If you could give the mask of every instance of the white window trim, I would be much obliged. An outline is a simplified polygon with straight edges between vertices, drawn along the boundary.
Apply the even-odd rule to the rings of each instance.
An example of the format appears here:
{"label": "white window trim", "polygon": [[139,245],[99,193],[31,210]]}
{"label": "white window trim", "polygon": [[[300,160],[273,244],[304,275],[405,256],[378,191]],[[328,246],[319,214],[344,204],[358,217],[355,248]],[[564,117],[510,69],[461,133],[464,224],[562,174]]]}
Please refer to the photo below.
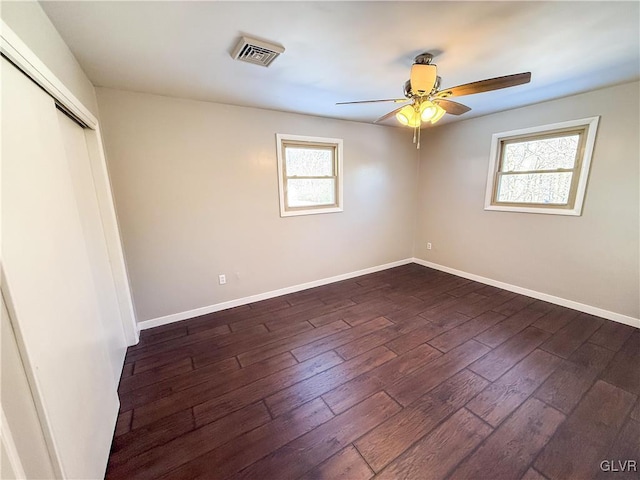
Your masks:
{"label": "white window trim", "polygon": [[[344,207],[343,202],[343,139],[320,137],[306,136],[283,134],[276,134],[277,146],[278,173],[280,216],[283,217],[342,212]],[[336,200],[337,206],[322,208],[312,208],[306,209],[286,210],[285,199],[284,170],[284,163],[282,142],[289,141],[307,143],[314,145],[323,144],[331,145],[336,147],[336,169],[337,183]]]}
{"label": "white window trim", "polygon": [[[485,196],[484,210],[558,215],[581,216],[595,141],[599,116],[581,119],[497,133],[492,136],[489,165]],[[539,207],[516,206],[510,205],[496,205],[492,204],[496,174],[500,164],[500,145],[502,140],[514,136],[540,134],[556,130],[587,126],[582,164],[578,173],[579,177],[573,209],[547,207],[543,208]]]}

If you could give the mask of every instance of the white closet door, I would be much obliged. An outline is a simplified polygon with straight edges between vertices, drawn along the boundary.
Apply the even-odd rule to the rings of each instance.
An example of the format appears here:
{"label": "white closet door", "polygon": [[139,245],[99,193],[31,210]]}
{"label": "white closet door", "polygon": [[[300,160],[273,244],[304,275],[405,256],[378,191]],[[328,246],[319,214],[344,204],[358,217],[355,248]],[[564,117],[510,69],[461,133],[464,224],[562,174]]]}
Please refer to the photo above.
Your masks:
{"label": "white closet door", "polygon": [[103,478],[118,407],[116,384],[110,362],[90,258],[54,100],[3,58],[2,63],[2,264],[5,276],[3,287],[27,368],[31,374],[37,403],[51,436],[50,443],[66,478]]}
{"label": "white closet door", "polygon": [[[2,386],[0,393],[2,401],[1,412],[3,416],[0,431],[3,435],[2,446],[8,458],[0,464],[0,479],[13,478],[5,469],[10,465],[18,464],[18,468],[13,468],[15,478],[41,479],[54,478],[54,472],[48,450],[21,357],[4,302],[0,297],[1,307],[0,311],[1,323],[0,338],[1,342],[0,353],[0,375]],[[4,438],[8,431],[11,438]]]}
{"label": "white closet door", "polygon": [[92,276],[96,290],[101,322],[113,377],[118,384],[126,351],[124,333],[109,256],[91,169],[91,165],[84,131],[82,127],[58,109],[57,114],[68,166],[72,181],[74,194],[82,226],[87,252],[92,269]]}

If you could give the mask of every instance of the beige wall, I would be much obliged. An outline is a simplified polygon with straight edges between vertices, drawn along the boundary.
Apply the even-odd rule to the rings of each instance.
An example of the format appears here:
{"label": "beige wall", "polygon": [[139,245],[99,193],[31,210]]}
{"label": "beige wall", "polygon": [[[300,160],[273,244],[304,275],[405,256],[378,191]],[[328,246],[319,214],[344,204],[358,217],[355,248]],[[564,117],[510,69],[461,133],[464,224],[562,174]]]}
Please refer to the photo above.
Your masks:
{"label": "beige wall", "polygon": [[34,0],[12,1],[1,0],[0,5],[0,17],[36,55],[89,110],[97,117],[97,106],[94,87],[85,74],[70,50],[59,34],[38,2]]}
{"label": "beige wall", "polygon": [[[639,83],[633,83],[446,125],[432,130],[425,135],[420,163],[418,219],[415,240],[415,256],[430,262],[622,314],[638,318],[640,301],[639,268],[639,130]],[[491,137],[493,133],[587,117],[601,115],[582,217],[578,217],[487,211],[483,210]],[[431,251],[426,250],[426,241],[434,244]]]}
{"label": "beige wall", "polygon": [[[416,196],[417,153],[408,131],[365,124],[98,88],[98,101],[111,177],[139,322],[412,257]],[[344,212],[283,218],[279,214],[275,133],[344,138]],[[227,275],[227,285],[218,286],[218,274]]]}

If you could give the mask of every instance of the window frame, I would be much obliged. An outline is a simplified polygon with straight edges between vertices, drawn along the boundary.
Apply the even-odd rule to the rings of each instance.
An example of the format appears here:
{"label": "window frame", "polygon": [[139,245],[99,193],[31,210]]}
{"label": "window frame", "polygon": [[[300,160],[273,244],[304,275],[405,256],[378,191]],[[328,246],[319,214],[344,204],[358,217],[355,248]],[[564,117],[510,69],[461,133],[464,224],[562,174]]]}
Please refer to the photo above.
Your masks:
{"label": "window frame", "polygon": [[[343,212],[343,140],[336,138],[319,137],[284,134],[276,134],[277,146],[278,174],[280,211],[280,217]],[[316,147],[323,150],[333,150],[334,175],[325,177],[301,177],[297,176],[289,177],[286,173],[286,160],[285,149],[289,146],[300,146],[310,148]],[[335,203],[313,206],[290,207],[287,203],[288,180],[295,178],[301,179],[312,178],[335,178]]]}
{"label": "window frame", "polygon": [[[599,120],[599,116],[580,119],[492,134],[492,139],[485,197],[485,210],[560,215],[581,216]],[[503,159],[504,145],[511,143],[548,138],[554,138],[568,133],[579,133],[580,137],[576,157],[576,161],[572,169],[539,170],[527,172],[518,172],[514,174],[535,173],[573,172],[572,180],[567,204],[553,204],[502,202],[497,201],[498,188],[500,179],[505,174],[501,170]]]}

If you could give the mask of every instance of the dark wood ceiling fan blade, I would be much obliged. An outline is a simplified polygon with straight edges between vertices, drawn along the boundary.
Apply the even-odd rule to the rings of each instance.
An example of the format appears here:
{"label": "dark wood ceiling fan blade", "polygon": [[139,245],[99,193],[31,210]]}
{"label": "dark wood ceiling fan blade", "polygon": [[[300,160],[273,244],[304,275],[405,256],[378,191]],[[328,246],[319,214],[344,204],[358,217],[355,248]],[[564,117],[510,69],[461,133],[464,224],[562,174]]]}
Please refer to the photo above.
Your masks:
{"label": "dark wood ceiling fan blade", "polygon": [[437,104],[441,107],[448,113],[454,115],[460,115],[465,113],[471,110],[471,108],[465,105],[449,100],[442,98],[436,98],[432,101]]}
{"label": "dark wood ceiling fan blade", "polygon": [[374,123],[378,123],[387,119],[393,116],[403,108],[405,107],[403,106],[401,106],[386,114],[377,119]]}
{"label": "dark wood ceiling fan blade", "polygon": [[435,95],[438,97],[444,98],[476,94],[506,88],[529,83],[531,78],[531,72],[516,74],[493,78],[461,85],[442,90]]}
{"label": "dark wood ceiling fan blade", "polygon": [[336,103],[336,105],[357,104],[371,103],[390,102],[395,102],[395,103],[411,101],[407,98],[402,98],[404,99],[388,99],[374,100],[358,101],[344,102],[340,102]]}

